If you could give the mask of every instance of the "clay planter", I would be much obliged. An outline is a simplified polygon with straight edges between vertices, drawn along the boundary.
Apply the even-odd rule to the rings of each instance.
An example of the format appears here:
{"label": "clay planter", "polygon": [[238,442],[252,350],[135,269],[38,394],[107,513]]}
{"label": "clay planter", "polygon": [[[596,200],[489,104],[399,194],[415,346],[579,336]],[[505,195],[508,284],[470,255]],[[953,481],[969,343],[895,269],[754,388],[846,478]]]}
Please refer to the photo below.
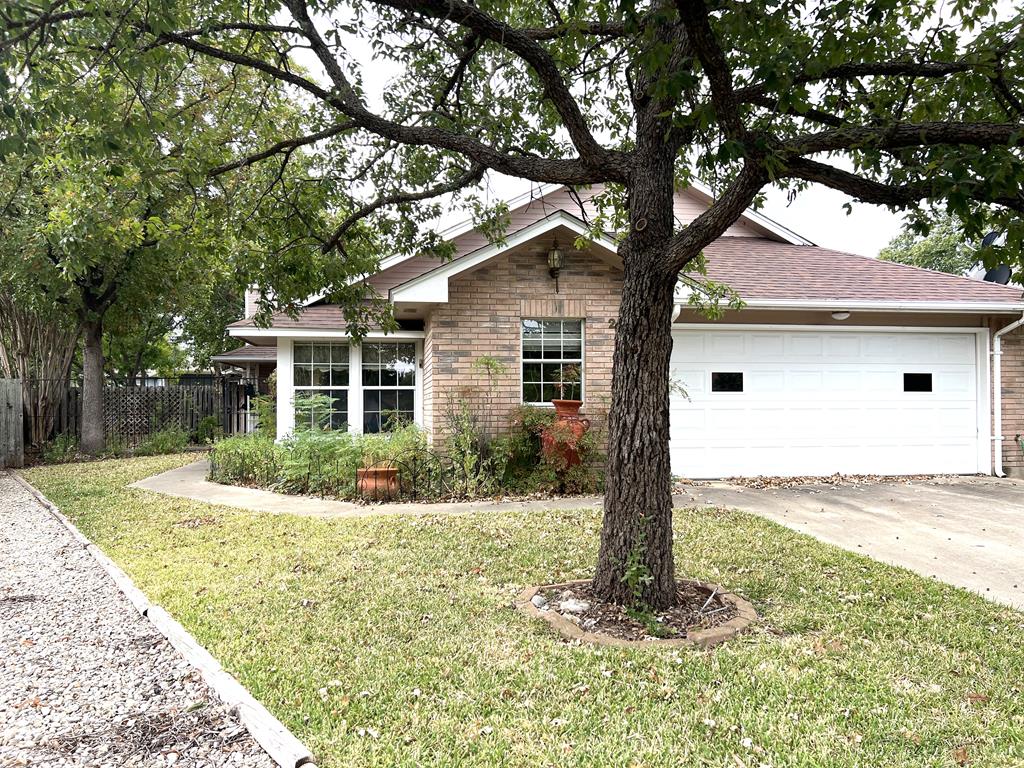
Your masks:
{"label": "clay planter", "polygon": [[590,580],[577,580],[559,584],[537,586],[525,589],[515,600],[516,608],[527,615],[546,621],[555,631],[566,639],[598,645],[618,647],[684,646],[711,647],[722,643],[735,637],[757,620],[758,616],[752,604],[741,597],[724,591],[719,586],[694,580],[679,580],[697,586],[709,593],[716,592],[719,599],[732,605],[736,610],[736,615],[725,623],[706,629],[695,630],[683,638],[648,638],[641,640],[631,640],[585,630],[553,609],[542,611],[532,604],[533,595],[551,590],[560,590],[590,583]]}
{"label": "clay planter", "polygon": [[357,492],[364,497],[375,500],[388,500],[398,495],[399,490],[398,471],[397,467],[372,467],[370,468],[362,468],[357,470]]}
{"label": "clay planter", "polygon": [[541,432],[541,445],[543,454],[550,459],[555,459],[556,465],[568,469],[581,463],[577,445],[590,426],[589,420],[580,418],[579,412],[583,402],[576,400],[553,400],[556,416],[555,423]]}
{"label": "clay planter", "polygon": [[555,399],[551,401],[555,411],[556,417],[560,419],[565,418],[577,418],[583,402],[579,400],[569,400]]}

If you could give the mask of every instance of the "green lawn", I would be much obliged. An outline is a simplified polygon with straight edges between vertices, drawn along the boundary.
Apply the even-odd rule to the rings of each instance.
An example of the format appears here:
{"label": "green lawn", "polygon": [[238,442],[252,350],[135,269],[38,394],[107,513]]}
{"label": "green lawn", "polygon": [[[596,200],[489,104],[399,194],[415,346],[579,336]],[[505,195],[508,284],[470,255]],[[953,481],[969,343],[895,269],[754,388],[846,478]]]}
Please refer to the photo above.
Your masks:
{"label": "green lawn", "polygon": [[194,460],[195,456],[172,456],[36,468],[24,473],[132,576],[142,590],[186,625],[208,649],[313,750],[321,766],[954,766],[966,756],[974,766],[1024,766],[1024,615],[961,591],[836,549],[749,515],[702,510],[676,512],[678,573],[717,582],[752,599],[764,620],[760,627],[714,651],[618,650],[569,645],[510,607],[513,597],[525,585],[586,576],[594,560],[600,520],[594,512],[494,513],[438,517],[390,517],[332,521],[246,513],[124,488],[128,482]]}

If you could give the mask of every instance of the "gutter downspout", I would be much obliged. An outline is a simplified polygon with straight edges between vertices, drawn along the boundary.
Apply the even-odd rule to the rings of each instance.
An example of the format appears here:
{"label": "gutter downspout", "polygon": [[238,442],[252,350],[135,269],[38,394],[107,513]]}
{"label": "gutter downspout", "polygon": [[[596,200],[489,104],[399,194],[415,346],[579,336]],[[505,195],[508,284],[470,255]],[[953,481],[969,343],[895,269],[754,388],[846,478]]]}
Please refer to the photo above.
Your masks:
{"label": "gutter downspout", "polygon": [[994,419],[994,427],[992,439],[994,443],[994,474],[998,477],[1006,477],[1003,468],[1002,404],[1001,358],[1002,350],[1002,336],[1024,325],[1024,313],[1022,317],[997,331],[994,335],[993,348],[991,354],[993,358],[993,374],[994,390],[993,397]]}

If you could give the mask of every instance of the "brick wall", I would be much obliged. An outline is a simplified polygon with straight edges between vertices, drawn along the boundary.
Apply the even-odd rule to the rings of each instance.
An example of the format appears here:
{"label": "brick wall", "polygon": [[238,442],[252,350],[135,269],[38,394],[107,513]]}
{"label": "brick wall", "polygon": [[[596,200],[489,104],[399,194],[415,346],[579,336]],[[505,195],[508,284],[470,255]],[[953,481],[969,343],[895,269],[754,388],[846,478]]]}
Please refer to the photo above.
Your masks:
{"label": "brick wall", "polygon": [[[610,400],[612,356],[614,341],[613,321],[617,317],[621,287],[621,272],[590,253],[565,249],[566,263],[559,280],[559,293],[555,292],[554,280],[549,276],[543,252],[530,249],[499,256],[476,271],[453,278],[449,287],[449,302],[435,309],[428,320],[424,351],[424,418],[435,439],[443,437],[446,427],[446,393],[459,392],[473,403],[483,429],[491,436],[506,430],[511,415],[521,402],[521,318],[584,319],[584,416],[603,423]],[[487,375],[474,369],[473,362],[485,354],[499,359],[507,369],[489,388]]]}
{"label": "brick wall", "polygon": [[[1024,332],[1020,328],[1002,337],[1002,405],[1003,463],[1004,471],[1014,476],[1024,476],[1024,455],[1014,438],[1019,434],[1024,435]],[[1004,326],[1009,322],[1002,318],[995,324],[995,328]]]}

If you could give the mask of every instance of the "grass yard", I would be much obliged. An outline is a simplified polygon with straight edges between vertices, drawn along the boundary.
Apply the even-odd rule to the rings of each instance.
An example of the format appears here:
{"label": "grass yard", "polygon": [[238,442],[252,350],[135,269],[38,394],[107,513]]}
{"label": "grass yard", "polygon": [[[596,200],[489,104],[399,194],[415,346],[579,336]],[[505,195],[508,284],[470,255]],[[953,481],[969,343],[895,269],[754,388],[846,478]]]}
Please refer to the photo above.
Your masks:
{"label": "grass yard", "polygon": [[714,651],[619,650],[572,646],[510,607],[513,597],[525,585],[585,577],[595,557],[600,520],[597,513],[574,511],[328,520],[253,514],[125,488],[130,481],[194,460],[194,456],[167,456],[34,468],[24,474],[122,566],[151,599],[163,605],[315,752],[321,766],[977,766],[1024,766],[1024,615],[964,592],[823,544],[753,516],[704,510],[678,511],[676,518],[678,573],[723,584],[752,600],[765,621],[755,630]]}

